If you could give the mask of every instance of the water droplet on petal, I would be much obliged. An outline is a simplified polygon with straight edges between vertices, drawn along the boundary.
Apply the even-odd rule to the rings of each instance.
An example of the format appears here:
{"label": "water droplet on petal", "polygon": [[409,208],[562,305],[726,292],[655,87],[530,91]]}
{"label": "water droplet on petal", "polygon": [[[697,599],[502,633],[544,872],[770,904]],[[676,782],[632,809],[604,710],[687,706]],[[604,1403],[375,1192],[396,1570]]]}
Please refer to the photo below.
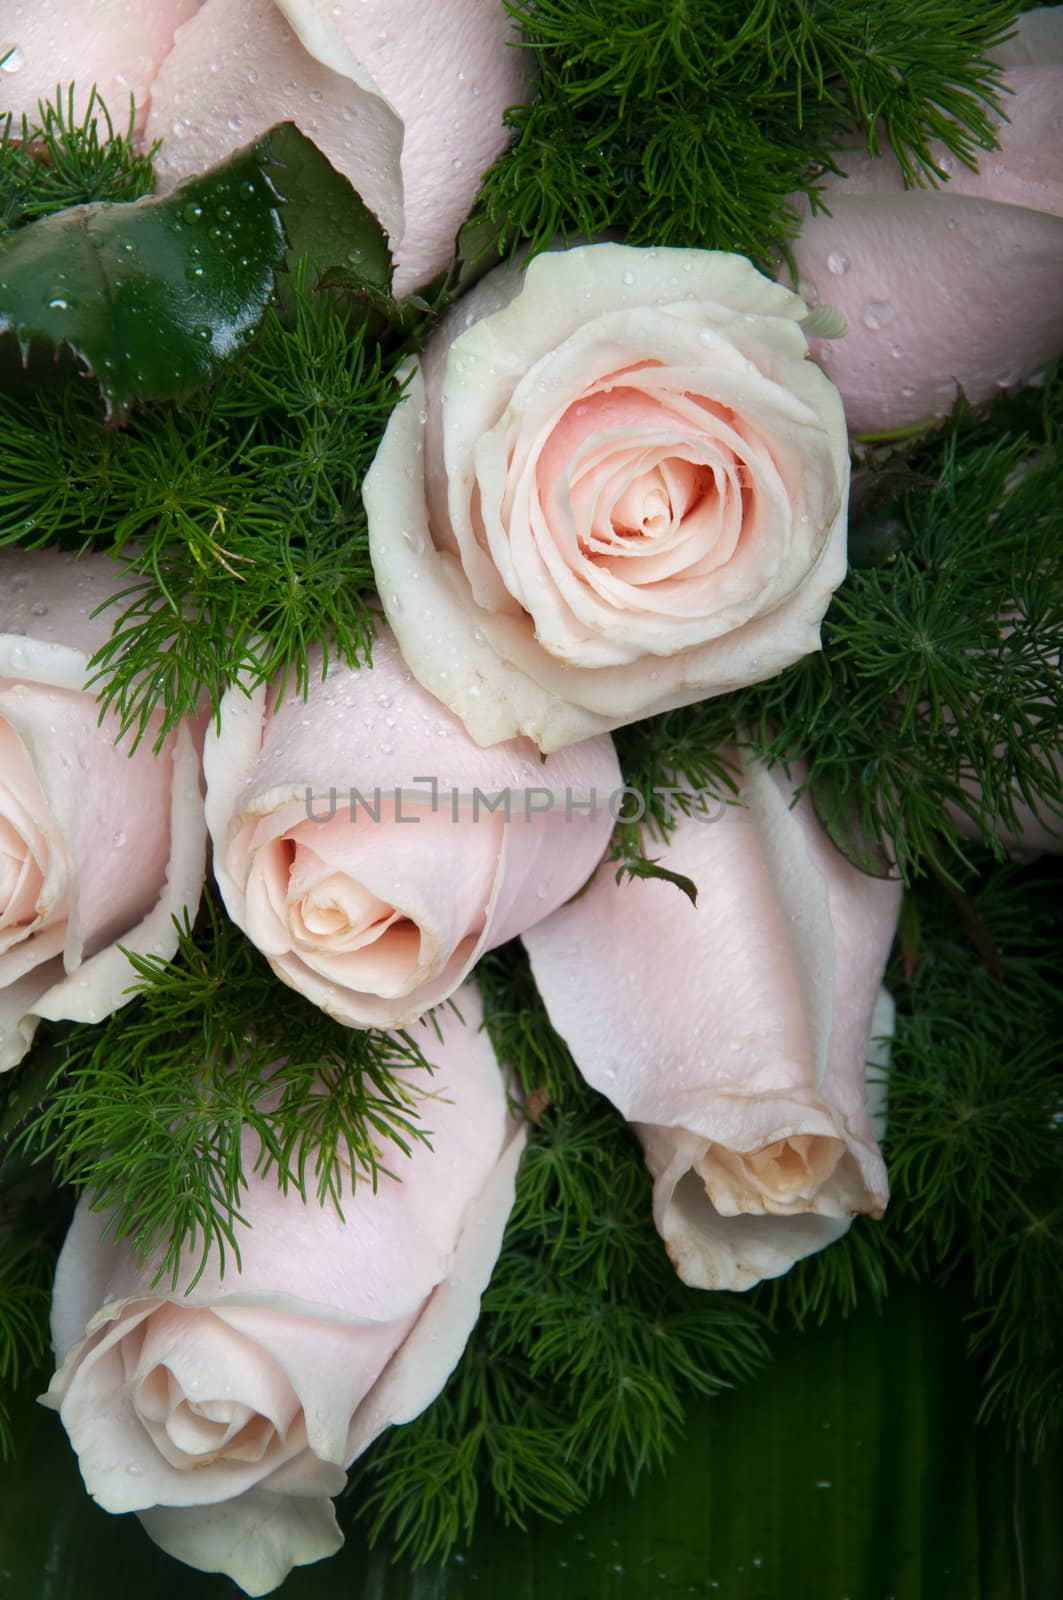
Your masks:
{"label": "water droplet on petal", "polygon": [[0,70],[6,73],[11,74],[18,72],[25,63],[24,53],[19,46],[15,45],[9,51],[0,65]]}
{"label": "water droplet on petal", "polygon": [[838,276],[844,275],[850,268],[850,259],[843,252],[832,252],[828,255],[827,262],[828,271],[833,275]]}
{"label": "water droplet on petal", "polygon": [[896,314],[892,305],[886,301],[875,301],[868,304],[863,313],[862,318],[863,325],[872,331],[877,331],[893,322]]}

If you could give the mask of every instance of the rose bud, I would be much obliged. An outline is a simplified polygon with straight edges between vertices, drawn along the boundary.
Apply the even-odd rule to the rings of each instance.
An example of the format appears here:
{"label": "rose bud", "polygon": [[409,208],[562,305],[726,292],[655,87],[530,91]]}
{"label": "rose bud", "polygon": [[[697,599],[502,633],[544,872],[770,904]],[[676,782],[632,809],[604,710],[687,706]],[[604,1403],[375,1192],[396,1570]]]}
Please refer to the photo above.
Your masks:
{"label": "rose bud", "polygon": [[407,293],[449,266],[456,234],[471,208],[482,175],[509,141],[501,113],[527,96],[528,54],[515,48],[516,29],[501,0],[347,0],[338,5],[319,0],[208,0],[181,32],[154,83],[145,138],[164,140],[155,164],[162,191],[220,161],[279,122],[293,121],[351,183],[388,232],[396,261],[395,293]]}
{"label": "rose bud", "polygon": [[346,1467],[389,1425],[410,1421],[434,1399],[464,1350],[501,1243],[524,1136],[508,1118],[505,1086],[485,1034],[479,996],[471,984],[459,995],[460,1018],[448,1007],[416,1039],[436,1070],[420,1116],[431,1132],[431,1149],[414,1141],[409,1156],[382,1141],[377,1185],[363,1179],[342,1198],[344,1217],[255,1172],[256,1142],[245,1134],[240,1270],[222,1273],[215,1259],[192,1285],[199,1259],[187,1263],[175,1288],[153,1284],[153,1263],[137,1264],[126,1241],[117,1244],[83,1197],[58,1264],[52,1315],[53,1340],[61,1364],[43,1401],[58,1410],[78,1456],[87,1489],[106,1511],[139,1513],[147,1531],[166,1551],[199,1570],[226,1573],[251,1595],[266,1594],[293,1568],[332,1554],[343,1543],[330,1499],[344,1487]]}
{"label": "rose bud", "polygon": [[1063,351],[1063,285],[1059,267],[1063,238],[1063,7],[1027,13],[1017,20],[1018,38],[995,53],[1004,72],[1006,118],[996,126],[1001,149],[983,154],[974,173],[932,140],[929,153],[947,180],[940,189],[905,189],[901,167],[892,153],[873,158],[856,149],[838,157],[845,174],[824,181],[825,211],[809,217],[793,247],[801,293],[841,309],[848,322],[848,335],[829,347],[813,346],[843,396],[850,430],[874,435],[929,422],[950,412],[960,391],[975,405],[1032,376]]}
{"label": "rose bud", "polygon": [[15,1066],[29,1047],[39,1019],[95,1022],[127,1002],[138,976],[122,949],[169,958],[177,950],[174,917],[196,909],[204,879],[205,835],[197,742],[186,723],[168,736],[157,755],[152,748],[159,723],[155,718],[134,752],[132,733],[120,740],[120,720],[109,711],[100,721],[96,690],[87,684],[89,657],[110,638],[114,612],[91,613],[124,586],[119,568],[108,557],[10,550],[0,551],[0,1071]]}
{"label": "rose bud", "polygon": [[508,265],[490,274],[443,320],[391,420],[364,488],[377,586],[406,660],[422,684],[452,708],[482,745],[524,734],[548,752],[603,731],[768,677],[820,646],[819,621],[846,570],[845,531],[849,467],[846,429],[839,395],[806,355],[805,304],[735,255],[689,250],[644,250],[606,244],[538,255],[523,274]]}
{"label": "rose bud", "polygon": [[869,1055],[883,1065],[883,1052],[871,1041],[892,1031],[892,1004],[880,985],[899,911],[901,884],[862,875],[829,842],[806,795],[791,809],[791,788],[774,770],[745,765],[740,805],[720,806],[679,821],[667,847],[653,851],[669,869],[691,878],[699,890],[696,908],[667,881],[641,880],[620,884],[603,867],[585,894],[525,936],[534,976],[554,1026],[566,1041],[583,1076],[634,1124],[654,1180],[653,1218],[680,1277],[693,1287],[740,1290],[775,1275],[844,1234],[854,1213],[881,1214],[888,1197],[887,1177],[872,1128],[868,1100],[881,1100],[881,1086],[865,1082]]}
{"label": "rose bud", "polygon": [[372,669],[350,670],[334,663],[322,682],[319,654],[312,663],[309,699],[229,691],[222,704],[220,730],[209,733],[206,750],[207,810],[217,881],[230,915],[266,956],[277,975],[335,1018],[354,1027],[403,1025],[452,994],[481,954],[532,926],[580,888],[604,852],[612,827],[611,804],[621,784],[612,742],[601,737],[543,763],[528,741],[514,741],[484,753],[472,742],[459,721],[412,680],[389,634],[374,643]]}
{"label": "rose bud", "polygon": [[24,114],[31,124],[38,120],[38,102],[54,102],[58,85],[65,98],[70,84],[75,86],[74,116],[84,117],[93,86],[107,108],[117,131],[125,131],[131,103],[137,131],[143,128],[151,87],[159,66],[171,48],[176,31],[196,13],[202,0],[94,0],[90,8],[71,0],[48,4],[26,4],[10,8],[0,19],[0,57],[7,55],[0,84],[0,114],[13,113],[17,124]]}

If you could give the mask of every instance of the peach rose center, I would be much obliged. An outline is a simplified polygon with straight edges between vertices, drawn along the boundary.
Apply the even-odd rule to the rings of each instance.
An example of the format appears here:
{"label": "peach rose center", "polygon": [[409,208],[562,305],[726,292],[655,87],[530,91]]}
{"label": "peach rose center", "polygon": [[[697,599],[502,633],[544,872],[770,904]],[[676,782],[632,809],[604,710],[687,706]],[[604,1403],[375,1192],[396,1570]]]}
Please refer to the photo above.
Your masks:
{"label": "peach rose center", "polygon": [[[489,824],[469,829],[407,804],[400,823],[383,802],[379,816],[340,810],[328,822],[302,820],[254,847],[246,888],[249,926],[256,941],[270,955],[294,954],[319,975],[344,988],[394,998],[411,992],[464,945],[481,935],[498,862],[498,831]],[[442,851],[450,855],[463,847],[464,871],[453,881],[444,906],[436,907],[431,893]]]}
{"label": "peach rose center", "polygon": [[845,1148],[841,1140],[823,1135],[801,1134],[778,1139],[756,1151],[742,1154],[713,1145],[698,1168],[711,1198],[721,1179],[742,1211],[742,1195],[761,1199],[771,1209],[810,1201],[828,1181],[842,1157]]}
{"label": "peach rose center", "polygon": [[163,1305],[121,1341],[121,1357],[134,1412],[161,1454],[176,1470],[197,1470],[222,1459],[256,1464],[303,1441],[292,1433],[302,1419],[301,1407],[285,1375],[270,1355],[208,1311]]}
{"label": "peach rose center", "polygon": [[[685,390],[690,373],[649,362],[604,377],[574,402],[536,439],[512,437],[502,511],[519,598],[533,612],[541,640],[569,634],[611,638],[625,660],[635,639],[645,648],[697,644],[732,629],[758,611],[789,565],[799,530],[811,526],[803,509],[807,471],[796,484],[756,425],[727,404]],[[544,598],[543,577],[556,600]]]}

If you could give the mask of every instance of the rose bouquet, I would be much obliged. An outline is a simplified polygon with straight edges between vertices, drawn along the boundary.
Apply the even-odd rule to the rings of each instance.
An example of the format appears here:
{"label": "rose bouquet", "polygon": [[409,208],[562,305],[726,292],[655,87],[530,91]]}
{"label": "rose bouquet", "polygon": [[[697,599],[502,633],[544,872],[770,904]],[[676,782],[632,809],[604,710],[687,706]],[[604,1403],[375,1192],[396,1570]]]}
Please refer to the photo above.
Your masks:
{"label": "rose bouquet", "polygon": [[904,1275],[966,1295],[965,1351],[984,1414],[1038,1461],[1063,1420],[1056,1333],[1060,1304],[1057,841],[1063,832],[1061,521],[1063,437],[1063,14],[910,0],[816,16],[783,0],[756,9],[518,0],[102,0],[85,15],[63,3],[0,13],[0,1016],[0,1445],[21,1459],[20,1389],[59,1413],[89,1495],[187,1565],[263,1595],[338,1549],[352,1524],[416,1561],[446,1562],[486,1506],[508,1526],[568,1518],[666,1458],[690,1408],[734,1385],[755,1396],[785,1330],[879,1301]]}

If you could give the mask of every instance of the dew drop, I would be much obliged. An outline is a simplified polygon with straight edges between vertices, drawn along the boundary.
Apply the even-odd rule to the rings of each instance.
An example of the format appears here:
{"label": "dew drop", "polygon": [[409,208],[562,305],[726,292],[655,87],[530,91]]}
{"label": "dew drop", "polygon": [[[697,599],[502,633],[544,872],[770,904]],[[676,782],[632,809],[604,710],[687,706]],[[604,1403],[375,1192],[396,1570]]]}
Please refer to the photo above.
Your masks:
{"label": "dew drop", "polygon": [[51,309],[65,311],[69,309],[69,303],[65,298],[59,297],[55,297],[47,302],[48,308]]}
{"label": "dew drop", "polygon": [[247,81],[253,84],[257,82],[259,77],[258,71],[253,68],[248,70],[247,75]]}
{"label": "dew drop", "polygon": [[183,209],[182,212],[183,221],[190,224],[199,220],[203,214],[203,209],[201,205],[189,202]]}
{"label": "dew drop", "polygon": [[872,331],[877,331],[891,323],[895,318],[896,313],[892,305],[886,301],[875,301],[868,304],[863,313],[862,318],[863,325]]}
{"label": "dew drop", "polygon": [[843,276],[850,268],[850,259],[843,252],[832,252],[828,255],[827,262],[828,271],[835,276]]}
{"label": "dew drop", "polygon": [[40,617],[47,615],[49,607],[46,603],[38,601],[33,604],[30,609],[33,616]]}
{"label": "dew drop", "polygon": [[196,326],[193,330],[193,334],[196,339],[204,343],[211,342],[213,338],[213,328],[209,325],[204,324]]}
{"label": "dew drop", "polygon": [[0,64],[0,70],[6,73],[11,74],[18,72],[25,65],[25,58],[24,53],[19,46],[15,45],[9,50],[4,59]]}
{"label": "dew drop", "polygon": [[116,849],[120,849],[124,848],[127,842],[127,836],[124,831],[118,830],[112,836],[112,846]]}
{"label": "dew drop", "polygon": [[906,385],[902,387],[901,392],[902,397],[909,399],[913,397],[915,393],[914,387],[910,385]]}
{"label": "dew drop", "polygon": [[628,286],[633,286],[636,281],[635,274],[631,270],[623,272],[623,283]]}
{"label": "dew drop", "polygon": [[230,130],[235,132],[239,130],[241,126],[241,118],[235,115],[231,115],[227,120],[227,125]]}
{"label": "dew drop", "polygon": [[77,756],[77,764],[81,770],[87,770],[90,764],[87,754],[82,750]]}

